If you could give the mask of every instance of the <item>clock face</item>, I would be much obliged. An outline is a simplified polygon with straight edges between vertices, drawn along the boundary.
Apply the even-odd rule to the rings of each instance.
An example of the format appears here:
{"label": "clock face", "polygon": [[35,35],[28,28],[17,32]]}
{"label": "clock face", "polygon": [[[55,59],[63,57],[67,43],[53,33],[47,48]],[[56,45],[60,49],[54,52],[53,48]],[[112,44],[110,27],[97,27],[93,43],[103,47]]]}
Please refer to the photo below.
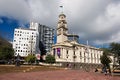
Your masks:
{"label": "clock face", "polygon": [[63,17],[62,15],[61,19],[65,18]]}

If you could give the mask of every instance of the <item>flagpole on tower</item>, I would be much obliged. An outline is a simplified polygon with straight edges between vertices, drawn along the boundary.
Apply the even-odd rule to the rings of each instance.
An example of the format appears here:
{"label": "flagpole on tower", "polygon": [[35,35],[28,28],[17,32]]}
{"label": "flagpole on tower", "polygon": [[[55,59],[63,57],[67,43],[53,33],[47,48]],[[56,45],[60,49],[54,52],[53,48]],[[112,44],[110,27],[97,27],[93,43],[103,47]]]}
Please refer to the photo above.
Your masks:
{"label": "flagpole on tower", "polygon": [[63,13],[63,6],[61,6],[63,5],[59,6],[61,10],[61,13]]}
{"label": "flagpole on tower", "polygon": [[88,39],[87,41],[87,47],[88,45]]}

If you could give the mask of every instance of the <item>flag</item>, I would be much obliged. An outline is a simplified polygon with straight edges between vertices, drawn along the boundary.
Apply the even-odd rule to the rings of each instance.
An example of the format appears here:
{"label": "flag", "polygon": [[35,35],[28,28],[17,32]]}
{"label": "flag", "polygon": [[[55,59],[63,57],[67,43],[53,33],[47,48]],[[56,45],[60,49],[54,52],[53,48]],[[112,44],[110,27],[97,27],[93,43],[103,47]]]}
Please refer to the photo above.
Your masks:
{"label": "flag", "polygon": [[63,6],[58,6],[61,8],[63,8]]}

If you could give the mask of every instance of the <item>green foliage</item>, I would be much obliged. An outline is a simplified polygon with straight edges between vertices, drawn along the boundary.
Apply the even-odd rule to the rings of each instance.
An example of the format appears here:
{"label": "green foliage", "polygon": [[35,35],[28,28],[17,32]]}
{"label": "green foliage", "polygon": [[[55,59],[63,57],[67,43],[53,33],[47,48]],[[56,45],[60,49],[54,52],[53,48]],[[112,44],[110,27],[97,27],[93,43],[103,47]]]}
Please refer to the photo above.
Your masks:
{"label": "green foliage", "polygon": [[110,46],[110,50],[114,55],[115,53],[115,57],[117,57],[119,65],[120,65],[120,44],[118,43],[111,43]]}
{"label": "green foliage", "polygon": [[100,48],[105,52],[103,53],[107,54],[111,53],[110,49],[108,48]]}
{"label": "green foliage", "polygon": [[111,61],[109,57],[108,58],[107,53],[104,52],[102,56],[100,58],[102,64],[108,67],[109,67],[109,63],[111,63]]}
{"label": "green foliage", "polygon": [[46,56],[46,61],[44,62],[49,63],[55,63],[56,62],[55,57],[49,54]]}
{"label": "green foliage", "polygon": [[120,44],[118,43],[112,43],[111,42],[110,47],[111,52],[115,54],[116,56],[120,56]]}
{"label": "green foliage", "polygon": [[12,44],[7,41],[7,40],[0,36],[0,48],[5,46],[12,47]]}
{"label": "green foliage", "polygon": [[30,54],[26,57],[26,61],[31,64],[34,63],[35,63],[36,58],[35,55],[31,54]]}
{"label": "green foliage", "polygon": [[13,48],[6,46],[2,47],[0,47],[0,60],[8,60],[12,59],[14,55],[14,51]]}

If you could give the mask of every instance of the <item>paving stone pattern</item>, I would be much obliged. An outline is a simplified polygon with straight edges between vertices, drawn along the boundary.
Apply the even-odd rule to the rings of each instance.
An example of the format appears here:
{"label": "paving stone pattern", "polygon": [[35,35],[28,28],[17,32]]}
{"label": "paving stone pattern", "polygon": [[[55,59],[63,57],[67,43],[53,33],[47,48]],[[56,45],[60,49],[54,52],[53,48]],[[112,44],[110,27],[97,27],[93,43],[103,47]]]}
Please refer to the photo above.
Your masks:
{"label": "paving stone pattern", "polygon": [[118,76],[112,76],[106,75],[99,73],[91,72],[87,72],[80,70],[59,70],[55,71],[46,71],[32,72],[25,72],[15,73],[11,73],[1,74],[0,76],[0,80],[120,80],[120,77]]}

